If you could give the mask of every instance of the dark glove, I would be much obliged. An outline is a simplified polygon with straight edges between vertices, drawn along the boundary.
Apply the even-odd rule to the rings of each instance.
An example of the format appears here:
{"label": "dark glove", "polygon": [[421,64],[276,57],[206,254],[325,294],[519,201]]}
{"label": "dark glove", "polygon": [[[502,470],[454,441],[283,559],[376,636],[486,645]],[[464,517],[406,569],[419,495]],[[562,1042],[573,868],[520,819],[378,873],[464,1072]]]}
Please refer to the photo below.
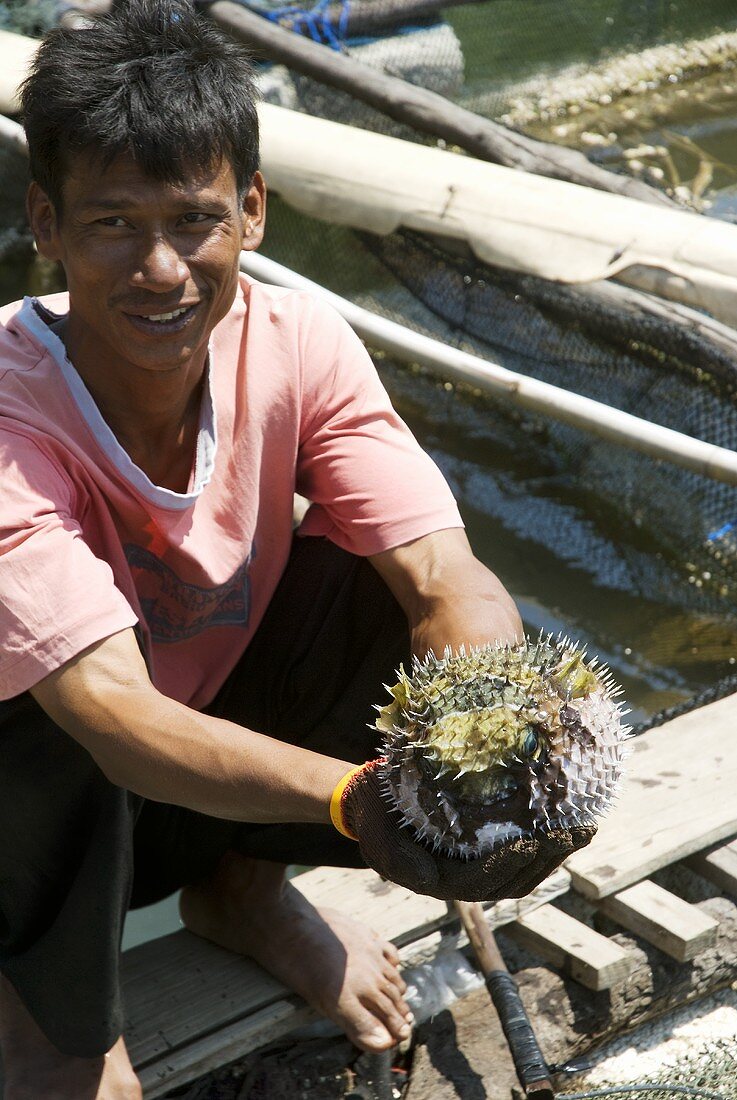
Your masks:
{"label": "dark glove", "polygon": [[399,815],[382,795],[377,771],[382,761],[371,761],[352,775],[343,792],[340,802],[343,825],[357,838],[364,861],[382,876],[417,893],[429,895],[447,901],[454,900],[495,902],[503,898],[525,896],[547,877],[573,852],[587,845],[598,830],[593,826],[540,832],[511,841],[485,857],[468,861],[435,853],[411,836],[408,829],[401,828]]}

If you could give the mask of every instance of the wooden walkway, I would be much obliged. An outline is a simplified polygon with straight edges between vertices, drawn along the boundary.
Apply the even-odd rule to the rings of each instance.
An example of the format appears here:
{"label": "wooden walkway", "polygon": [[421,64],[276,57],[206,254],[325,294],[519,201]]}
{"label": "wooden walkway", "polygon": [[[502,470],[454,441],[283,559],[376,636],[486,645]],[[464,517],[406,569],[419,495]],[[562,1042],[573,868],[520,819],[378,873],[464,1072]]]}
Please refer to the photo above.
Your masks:
{"label": "wooden walkway", "polygon": [[[491,926],[504,929],[543,959],[564,970],[590,989],[603,990],[627,978],[631,959],[621,947],[556,907],[554,900],[573,888],[619,923],[683,963],[710,944],[716,934],[716,922],[647,878],[667,864],[686,859],[692,868],[729,892],[737,893],[737,696],[732,696],[677,719],[635,740],[624,792],[590,848],[579,852],[527,899],[505,901],[486,910]],[[123,959],[124,985],[129,1018],[126,1037],[147,1098],[154,1098],[315,1019],[314,1013],[256,965],[182,931],[130,950]],[[407,964],[432,958],[443,945],[460,946],[465,942],[445,904],[382,881],[374,872],[317,869],[294,880],[311,902],[343,908],[364,920],[380,934],[396,942]]]}

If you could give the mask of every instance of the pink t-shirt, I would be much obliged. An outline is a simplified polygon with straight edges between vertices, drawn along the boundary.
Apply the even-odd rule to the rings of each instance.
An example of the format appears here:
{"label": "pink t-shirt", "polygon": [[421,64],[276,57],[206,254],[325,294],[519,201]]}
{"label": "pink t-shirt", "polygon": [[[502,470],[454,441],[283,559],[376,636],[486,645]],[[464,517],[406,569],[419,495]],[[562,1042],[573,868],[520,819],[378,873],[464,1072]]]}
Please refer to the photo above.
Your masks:
{"label": "pink t-shirt", "polygon": [[359,339],[329,306],[303,293],[268,287],[244,277],[233,308],[211,335],[208,383],[203,397],[196,459],[188,492],[179,493],[154,485],[117,442],[49,324],[68,311],[66,294],[15,304],[0,312],[0,496],[0,700],[20,694],[94,642],[139,623],[153,682],[165,694],[199,709],[210,702],[245,649],[261,619],[285,567],[291,543],[294,490],[314,501],[301,526],[301,534],[324,535],[354,554],[371,555],[440,529],[462,526],[457,508],[444,478],[396,414]]}

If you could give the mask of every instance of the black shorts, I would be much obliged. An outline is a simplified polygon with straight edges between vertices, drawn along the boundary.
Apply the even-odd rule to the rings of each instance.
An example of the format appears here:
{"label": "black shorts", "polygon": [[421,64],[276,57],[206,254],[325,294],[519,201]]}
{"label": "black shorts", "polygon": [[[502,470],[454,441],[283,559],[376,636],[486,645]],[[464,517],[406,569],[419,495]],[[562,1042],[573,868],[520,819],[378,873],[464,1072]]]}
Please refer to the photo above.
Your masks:
{"label": "black shorts", "polygon": [[[123,1016],[119,984],[120,941],[126,909],[158,900],[210,873],[224,852],[232,848],[254,857],[288,863],[362,866],[358,847],[329,826],[244,824],[209,817],[180,807],[148,801],[110,784],[87,752],[45,715],[28,693],[0,704],[0,971],[7,976],[48,1038],[65,1054],[92,1057],[109,1049],[121,1033]],[[357,763],[376,755],[379,735],[370,727],[375,718],[374,704],[385,700],[382,684],[393,682],[394,670],[409,657],[407,619],[372,566],[320,538],[296,539],[285,574],[252,642],[208,711],[278,739]]]}

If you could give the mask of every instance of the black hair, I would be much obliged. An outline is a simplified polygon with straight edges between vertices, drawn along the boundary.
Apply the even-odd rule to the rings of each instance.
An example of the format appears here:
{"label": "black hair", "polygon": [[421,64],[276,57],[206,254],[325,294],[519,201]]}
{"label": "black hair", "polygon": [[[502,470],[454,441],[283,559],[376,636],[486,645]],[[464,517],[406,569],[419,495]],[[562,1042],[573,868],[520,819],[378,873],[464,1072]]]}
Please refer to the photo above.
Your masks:
{"label": "black hair", "polygon": [[258,165],[258,121],[253,71],[244,51],[183,0],[130,0],[85,29],[54,29],[40,45],[31,73],[21,87],[21,111],[29,146],[31,178],[43,189],[60,215],[63,185],[71,157],[83,152],[94,157],[106,168],[121,153],[130,153],[145,174],[163,182],[182,183],[195,172],[211,170],[227,159],[233,168],[241,197],[247,192]]}

